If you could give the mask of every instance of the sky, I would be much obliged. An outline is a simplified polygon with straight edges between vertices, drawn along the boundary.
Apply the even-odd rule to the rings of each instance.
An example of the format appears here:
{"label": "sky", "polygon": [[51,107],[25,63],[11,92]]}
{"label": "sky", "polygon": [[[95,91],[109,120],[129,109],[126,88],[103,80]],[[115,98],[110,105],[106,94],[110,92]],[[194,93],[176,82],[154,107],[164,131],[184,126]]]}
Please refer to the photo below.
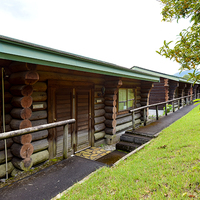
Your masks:
{"label": "sky", "polygon": [[152,70],[169,74],[175,74],[181,66],[179,64],[163,57],[156,53],[163,44],[163,40],[170,41],[175,41],[180,31],[189,26],[189,22],[183,19],[178,23],[175,21],[171,23],[167,22],[162,22],[162,15],[160,14],[162,10],[161,4],[156,0],[64,0],[0,0],[0,35],[2,35],[56,49],[108,62],[129,68],[133,66],[137,66]]}

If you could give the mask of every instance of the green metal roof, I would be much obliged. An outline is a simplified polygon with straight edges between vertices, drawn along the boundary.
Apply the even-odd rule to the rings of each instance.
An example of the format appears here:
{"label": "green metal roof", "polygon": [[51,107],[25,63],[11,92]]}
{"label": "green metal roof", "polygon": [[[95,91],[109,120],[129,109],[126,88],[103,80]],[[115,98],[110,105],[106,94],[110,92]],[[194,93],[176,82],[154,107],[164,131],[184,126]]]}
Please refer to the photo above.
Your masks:
{"label": "green metal roof", "polygon": [[74,70],[107,75],[135,79],[155,82],[159,82],[159,78],[153,75],[140,72],[134,72],[133,70],[113,64],[93,59],[81,56],[66,52],[50,48],[34,44],[11,38],[0,35],[0,58],[10,60],[31,63],[38,64],[55,67]]}
{"label": "green metal roof", "polygon": [[150,74],[157,77],[161,77],[165,78],[179,82],[191,83],[195,83],[194,82],[190,80],[188,82],[188,80],[181,77],[176,76],[163,73],[154,71],[152,70],[145,69],[137,66],[133,66],[131,69],[135,72],[142,73],[150,75]]}

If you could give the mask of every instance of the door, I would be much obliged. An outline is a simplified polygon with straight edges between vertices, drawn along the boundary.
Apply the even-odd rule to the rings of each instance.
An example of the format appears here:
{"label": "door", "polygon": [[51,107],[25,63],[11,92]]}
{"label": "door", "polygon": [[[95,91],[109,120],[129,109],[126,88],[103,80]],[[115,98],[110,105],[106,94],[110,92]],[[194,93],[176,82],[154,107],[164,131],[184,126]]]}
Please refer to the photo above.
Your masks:
{"label": "door", "polygon": [[91,144],[91,104],[91,93],[89,89],[87,90],[82,90],[78,89],[80,90],[76,90],[76,128],[77,146],[76,151],[78,151],[84,148],[86,148],[90,146]]}
{"label": "door", "polygon": [[[80,88],[80,83],[74,83],[76,82],[71,83],[64,81],[49,81],[48,85],[49,89],[48,94],[48,105],[49,113],[48,117],[49,123],[59,121],[67,120],[72,118],[76,120],[76,124],[69,125],[68,146],[69,147],[68,151],[73,151],[75,152],[91,146],[91,87],[88,85],[84,85],[84,89]],[[59,127],[49,131],[50,138],[50,147],[51,157],[57,156],[61,156],[63,151],[63,127]]]}
{"label": "door", "polygon": [[[55,93],[55,120],[53,121],[61,121],[65,120],[72,119],[72,90],[63,88],[56,88]],[[56,155],[59,156],[63,151],[63,126],[56,128]],[[69,140],[68,147],[68,151],[71,151],[72,144],[71,144],[72,126],[73,125],[69,125],[68,136],[68,142]]]}

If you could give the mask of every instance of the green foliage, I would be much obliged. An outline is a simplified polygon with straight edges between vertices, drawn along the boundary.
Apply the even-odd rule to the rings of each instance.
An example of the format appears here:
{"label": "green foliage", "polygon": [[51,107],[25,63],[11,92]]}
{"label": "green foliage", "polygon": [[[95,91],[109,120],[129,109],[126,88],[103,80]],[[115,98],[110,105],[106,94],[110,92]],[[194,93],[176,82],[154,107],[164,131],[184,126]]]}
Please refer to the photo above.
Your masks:
{"label": "green foliage", "polygon": [[178,39],[173,48],[169,46],[173,41],[168,42],[164,41],[164,44],[157,53],[168,58],[173,60],[181,64],[180,70],[182,71],[188,69],[194,69],[194,73],[189,73],[190,79],[193,78],[194,82],[200,79],[200,74],[198,71],[198,66],[200,63],[200,4],[199,0],[159,0],[163,6],[162,13],[163,17],[163,21],[171,21],[176,18],[177,22],[182,18],[187,19],[185,18],[190,18],[191,26],[184,30],[179,34]]}
{"label": "green foliage", "polygon": [[[171,104],[167,104],[167,113],[171,112],[173,110],[173,106]],[[163,115],[165,115],[165,107],[163,107],[163,111],[164,111]]]}

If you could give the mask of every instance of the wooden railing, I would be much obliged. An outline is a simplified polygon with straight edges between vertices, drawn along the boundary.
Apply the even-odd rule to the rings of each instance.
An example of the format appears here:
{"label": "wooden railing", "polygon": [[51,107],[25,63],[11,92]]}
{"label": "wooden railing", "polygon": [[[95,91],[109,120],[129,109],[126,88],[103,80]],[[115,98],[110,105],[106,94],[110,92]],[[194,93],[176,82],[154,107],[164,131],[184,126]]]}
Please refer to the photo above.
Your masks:
{"label": "wooden railing", "polygon": [[182,103],[184,107],[185,104],[184,104],[186,101],[186,105],[189,105],[190,102],[192,102],[192,96],[194,95],[189,95],[187,96],[186,96],[178,98],[164,102],[162,102],[158,103],[145,106],[144,106],[130,110],[129,112],[132,113],[132,128],[135,129],[135,112],[141,110],[143,110],[144,126],[146,126],[147,120],[147,115],[146,117],[147,109],[147,108],[154,107],[156,107],[156,120],[160,119],[159,118],[158,113],[158,106],[161,105],[165,105],[165,114],[167,117],[167,104],[172,103],[172,111],[175,112],[175,106],[174,102],[178,101],[178,109],[180,109],[180,100],[184,100],[183,101]]}
{"label": "wooden railing", "polygon": [[61,126],[64,126],[63,141],[63,157],[64,159],[67,158],[68,148],[68,125],[74,123],[75,123],[75,119],[68,119],[70,120],[66,120],[58,122],[51,123],[37,126],[23,129],[18,130],[14,131],[11,131],[3,133],[0,134],[0,140],[7,139],[13,137],[27,134],[32,133],[39,131],[53,128]]}

